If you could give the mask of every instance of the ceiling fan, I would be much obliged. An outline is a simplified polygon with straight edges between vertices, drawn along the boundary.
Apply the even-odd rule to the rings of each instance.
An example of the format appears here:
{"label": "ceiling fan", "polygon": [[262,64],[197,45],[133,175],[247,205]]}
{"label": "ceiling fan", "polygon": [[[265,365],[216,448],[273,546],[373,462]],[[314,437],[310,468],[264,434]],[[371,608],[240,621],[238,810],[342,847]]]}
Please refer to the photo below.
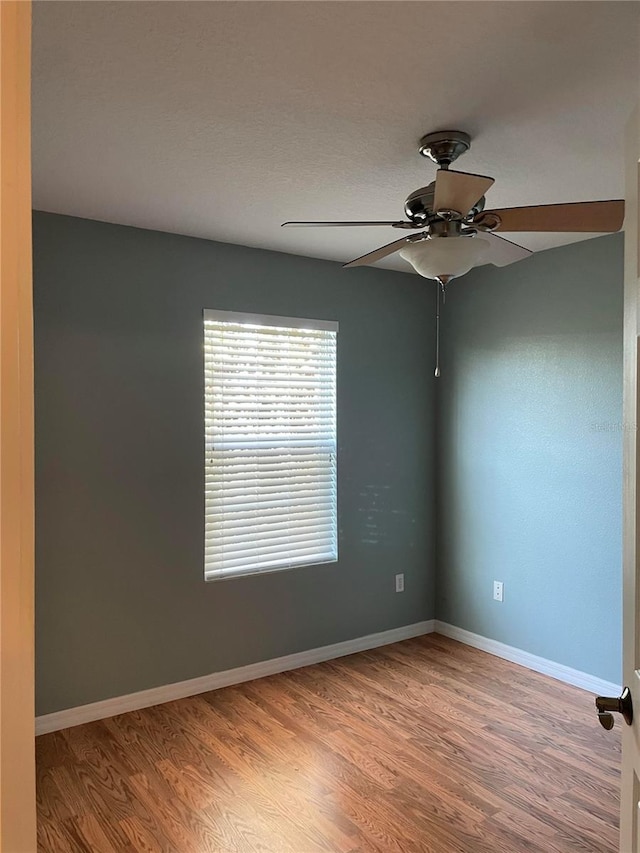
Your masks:
{"label": "ceiling fan", "polygon": [[[532,251],[503,237],[495,232],[616,232],[622,227],[624,216],[624,200],[614,200],[580,202],[485,210],[485,194],[495,182],[491,177],[450,170],[449,166],[470,148],[471,138],[467,133],[453,130],[430,133],[420,139],[419,153],[439,165],[435,181],[412,192],[404,201],[405,220],[375,221],[291,221],[283,223],[283,227],[358,227],[384,226],[413,232],[347,263],[345,268],[370,264],[396,252],[411,264],[420,275],[438,281],[437,336],[439,341],[440,295],[444,299],[446,287],[450,280],[465,274],[473,267],[488,263],[504,266],[528,257]],[[440,370],[436,364],[436,377]]]}
{"label": "ceiling fan", "polygon": [[[580,202],[489,210],[485,210],[485,194],[495,182],[491,177],[450,170],[450,165],[471,147],[470,135],[460,131],[441,131],[425,135],[419,142],[419,153],[433,160],[439,167],[434,182],[411,193],[404,203],[407,220],[340,222],[285,222],[282,227],[336,227],[383,226],[406,230],[416,231],[345,264],[347,268],[369,264],[398,251],[421,274],[445,284],[452,278],[462,275],[482,262],[502,266],[527,258],[532,252],[494,232],[544,231],[553,232],[614,232],[621,228],[624,216],[624,200]],[[474,238],[473,243],[459,240],[446,244],[444,238]]]}

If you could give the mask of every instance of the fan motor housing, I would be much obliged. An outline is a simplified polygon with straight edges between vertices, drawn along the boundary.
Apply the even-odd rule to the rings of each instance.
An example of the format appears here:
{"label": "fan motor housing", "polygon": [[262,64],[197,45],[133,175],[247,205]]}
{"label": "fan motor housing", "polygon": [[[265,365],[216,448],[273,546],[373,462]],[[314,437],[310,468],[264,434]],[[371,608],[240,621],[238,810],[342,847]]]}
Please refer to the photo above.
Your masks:
{"label": "fan motor housing", "polygon": [[[434,208],[435,182],[432,182],[427,186],[419,188],[414,191],[406,198],[404,206],[405,213],[408,219],[416,225],[425,225],[430,221],[437,218]],[[485,205],[485,199],[483,196],[466,215],[469,216],[475,216],[483,210]]]}

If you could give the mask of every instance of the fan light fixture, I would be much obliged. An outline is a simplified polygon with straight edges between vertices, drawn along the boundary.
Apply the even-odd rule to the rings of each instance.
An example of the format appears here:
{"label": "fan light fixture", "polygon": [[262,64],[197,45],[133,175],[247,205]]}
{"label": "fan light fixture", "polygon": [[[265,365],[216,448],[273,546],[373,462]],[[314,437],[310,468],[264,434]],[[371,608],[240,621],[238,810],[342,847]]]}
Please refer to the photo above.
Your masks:
{"label": "fan light fixture", "polygon": [[383,227],[412,232],[346,263],[345,268],[372,264],[397,252],[424,278],[436,280],[436,362],[435,375],[439,377],[440,305],[445,302],[446,288],[450,280],[466,274],[474,267],[486,263],[502,267],[530,256],[533,252],[495,232],[581,232],[602,233],[619,231],[624,221],[624,200],[607,200],[485,210],[485,194],[494,184],[493,177],[452,170],[450,166],[471,147],[471,138],[467,133],[457,130],[442,130],[426,134],[419,142],[419,152],[439,166],[434,181],[411,192],[404,202],[405,219],[370,221],[287,221],[284,226],[307,227]]}
{"label": "fan light fixture", "polygon": [[426,278],[444,281],[461,276],[468,272],[474,267],[483,263],[489,252],[490,246],[489,241],[480,237],[446,237],[433,237],[408,245],[400,251],[400,256],[412,265],[418,274]]}

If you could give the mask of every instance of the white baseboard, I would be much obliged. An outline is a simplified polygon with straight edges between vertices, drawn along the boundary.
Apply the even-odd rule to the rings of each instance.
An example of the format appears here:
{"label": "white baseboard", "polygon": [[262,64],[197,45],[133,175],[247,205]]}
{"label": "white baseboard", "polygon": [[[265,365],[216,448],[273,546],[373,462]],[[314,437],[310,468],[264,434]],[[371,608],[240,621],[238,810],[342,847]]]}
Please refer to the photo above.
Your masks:
{"label": "white baseboard", "polygon": [[217,689],[314,664],[435,632],[561,681],[600,695],[618,695],[621,690],[620,686],[516,648],[437,620],[429,620],[350,640],[191,679],[48,714],[36,718],[36,735],[44,734]]}
{"label": "white baseboard", "polygon": [[620,686],[583,672],[527,652],[440,621],[435,620],[435,632],[512,662],[599,695],[619,695],[621,691]]}
{"label": "white baseboard", "polygon": [[303,667],[434,632],[434,620],[429,620],[301,652],[142,691],[47,714],[36,718],[36,736],[109,717],[116,715],[191,696],[228,686]]}

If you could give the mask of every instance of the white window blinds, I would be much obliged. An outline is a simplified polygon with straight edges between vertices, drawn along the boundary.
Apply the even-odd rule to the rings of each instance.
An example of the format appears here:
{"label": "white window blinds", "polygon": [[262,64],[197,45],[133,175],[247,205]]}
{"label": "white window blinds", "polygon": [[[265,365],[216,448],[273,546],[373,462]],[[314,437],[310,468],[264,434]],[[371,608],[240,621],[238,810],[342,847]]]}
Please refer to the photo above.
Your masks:
{"label": "white window blinds", "polygon": [[214,579],[337,560],[336,439],[336,343],[337,323],[204,310],[205,393],[205,578]]}

